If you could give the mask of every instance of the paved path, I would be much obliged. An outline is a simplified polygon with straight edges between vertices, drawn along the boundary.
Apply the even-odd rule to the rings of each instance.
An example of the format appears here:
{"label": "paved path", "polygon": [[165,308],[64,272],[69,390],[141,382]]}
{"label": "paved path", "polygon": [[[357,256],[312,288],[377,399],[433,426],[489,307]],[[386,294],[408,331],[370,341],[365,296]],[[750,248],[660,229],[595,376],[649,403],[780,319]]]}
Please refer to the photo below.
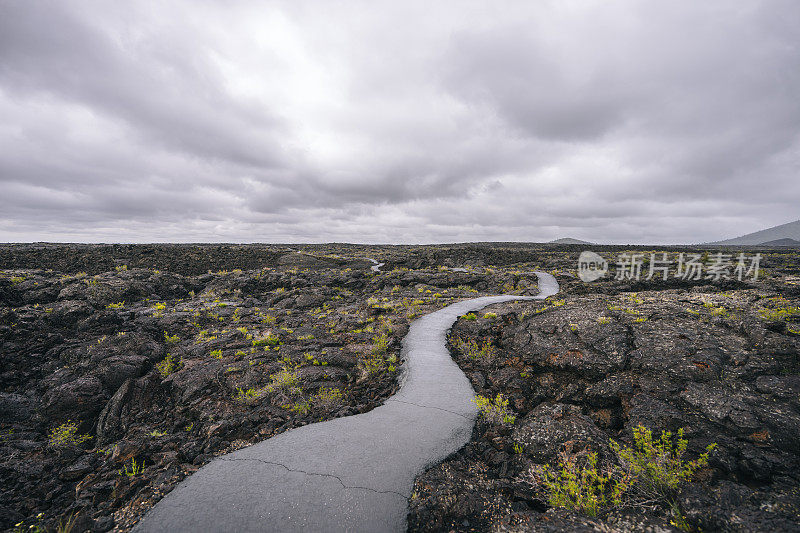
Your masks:
{"label": "paved path", "polygon": [[154,507],[135,528],[135,532],[288,532],[303,531],[400,532],[406,529],[407,502],[418,474],[462,447],[469,441],[476,414],[473,390],[468,380],[451,358],[445,344],[446,333],[459,316],[492,304],[515,300],[543,299],[558,292],[558,284],[551,275],[538,272],[540,294],[536,296],[503,295],[477,298],[456,303],[416,320],[402,343],[406,369],[398,393],[370,412],[293,429],[257,444],[217,458],[185,480]]}
{"label": "paved path", "polygon": [[386,264],[382,262],[379,262],[376,260],[372,258],[367,258],[367,259],[374,264],[370,267],[372,271],[377,272],[381,272],[380,267],[381,267]]}

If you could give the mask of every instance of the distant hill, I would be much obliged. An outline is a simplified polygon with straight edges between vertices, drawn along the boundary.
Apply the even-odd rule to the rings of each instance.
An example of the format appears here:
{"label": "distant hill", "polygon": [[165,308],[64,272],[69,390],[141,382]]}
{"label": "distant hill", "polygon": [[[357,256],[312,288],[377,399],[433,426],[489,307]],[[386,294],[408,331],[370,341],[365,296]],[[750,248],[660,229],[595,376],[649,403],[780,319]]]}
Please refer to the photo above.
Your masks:
{"label": "distant hill", "polygon": [[572,238],[561,238],[549,242],[549,244],[565,244],[586,245],[595,244],[590,242]]}
{"label": "distant hill", "polygon": [[763,246],[788,247],[800,247],[800,241],[794,239],[788,238],[782,238],[784,239],[779,239],[762,243],[760,244]]}
{"label": "distant hill", "polygon": [[[777,241],[781,241],[786,240],[795,242],[800,241],[800,220],[791,222],[730,239],[709,243],[707,244],[716,245],[753,245],[784,246],[783,244],[773,244]],[[793,244],[785,244],[785,245],[794,246]]]}

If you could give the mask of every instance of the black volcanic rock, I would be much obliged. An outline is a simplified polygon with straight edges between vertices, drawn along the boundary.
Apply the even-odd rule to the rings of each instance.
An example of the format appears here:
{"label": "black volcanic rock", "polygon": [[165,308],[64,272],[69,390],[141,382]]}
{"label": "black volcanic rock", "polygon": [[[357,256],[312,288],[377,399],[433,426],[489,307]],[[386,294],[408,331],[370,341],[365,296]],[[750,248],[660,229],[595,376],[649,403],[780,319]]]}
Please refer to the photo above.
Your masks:
{"label": "black volcanic rock", "polygon": [[[559,296],[547,302],[505,304],[493,310],[498,316],[492,320],[459,320],[450,333],[451,350],[478,394],[491,398],[502,393],[517,416],[513,428],[500,428],[479,420],[470,443],[461,451],[418,477],[408,519],[411,531],[456,530],[549,531],[673,529],[669,508],[632,509],[621,507],[593,519],[547,505],[546,493],[530,473],[544,463],[556,464],[563,453],[572,458],[598,451],[601,462],[616,460],[608,447],[609,439],[630,443],[633,429],[642,424],[656,434],[684,428],[689,444],[688,457],[695,457],[713,442],[717,443],[708,467],[693,483],[684,484],[678,500],[690,527],[706,530],[757,531],[793,531],[800,528],[796,500],[800,485],[800,318],[790,310],[800,308],[800,301],[791,291],[791,284],[728,289],[685,286],[633,293],[609,279],[589,287],[565,283]],[[488,339],[497,351],[493,358],[470,358],[458,348],[463,341]],[[516,450],[508,459],[497,462],[497,450]],[[772,318],[771,308],[787,309],[785,317]],[[470,506],[452,506],[458,501],[471,501]]]}

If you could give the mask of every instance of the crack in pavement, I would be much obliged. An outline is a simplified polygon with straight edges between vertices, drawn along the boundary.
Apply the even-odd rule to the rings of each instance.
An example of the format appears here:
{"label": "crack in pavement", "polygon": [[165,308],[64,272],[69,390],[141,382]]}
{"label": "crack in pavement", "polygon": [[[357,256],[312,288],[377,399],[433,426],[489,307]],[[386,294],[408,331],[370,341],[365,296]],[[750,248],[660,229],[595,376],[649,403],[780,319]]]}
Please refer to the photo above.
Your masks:
{"label": "crack in pavement", "polygon": [[355,486],[350,486],[345,484],[342,479],[334,474],[319,473],[306,471],[297,469],[293,469],[281,463],[255,458],[228,458],[221,456],[216,458],[216,460],[229,461],[235,462],[240,461],[253,461],[271,465],[283,467],[285,469],[290,472],[301,473],[310,476],[330,477],[335,479],[346,489],[360,489],[382,494],[395,494],[407,501],[410,498],[396,491],[388,490],[384,491],[375,489],[369,487]]}
{"label": "crack in pavement", "polygon": [[473,418],[467,416],[450,410],[438,407],[417,404],[417,403],[410,402],[403,400],[399,400],[390,398],[385,401],[385,403],[392,402],[402,403],[415,406],[426,409],[434,409],[450,413],[459,416],[468,420],[472,420]]}

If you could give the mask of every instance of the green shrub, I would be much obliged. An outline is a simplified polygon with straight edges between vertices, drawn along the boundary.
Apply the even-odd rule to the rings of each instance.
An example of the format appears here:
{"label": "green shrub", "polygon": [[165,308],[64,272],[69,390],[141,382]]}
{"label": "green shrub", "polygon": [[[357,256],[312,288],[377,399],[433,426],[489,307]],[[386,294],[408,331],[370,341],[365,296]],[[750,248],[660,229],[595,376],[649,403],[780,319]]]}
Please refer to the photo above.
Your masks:
{"label": "green shrub", "polygon": [[369,353],[362,358],[361,363],[364,370],[370,375],[375,375],[385,370],[386,366],[386,362],[385,358],[391,338],[384,332],[379,335],[373,336],[373,345]]}
{"label": "green shrub", "polygon": [[477,317],[476,313],[472,312],[469,313],[463,316],[463,319],[469,321],[473,321],[477,320],[478,317]]}
{"label": "green shrub", "polygon": [[120,309],[124,307],[125,303],[125,301],[120,301],[122,302],[111,303],[106,306],[107,309]]}
{"label": "green shrub", "polygon": [[68,421],[51,430],[48,436],[48,442],[50,446],[58,448],[69,446],[77,446],[93,437],[85,434],[81,435],[77,433],[79,422],[74,422],[68,419]]}
{"label": "green shrub", "polygon": [[170,336],[165,330],[164,334],[164,338],[166,343],[169,344],[175,344],[179,342],[181,338],[177,335],[178,334]]}
{"label": "green shrub", "polygon": [[478,395],[473,399],[481,415],[485,421],[491,424],[502,425],[510,425],[514,424],[516,417],[512,411],[508,407],[509,401],[504,398],[502,394],[498,394],[494,400]]}
{"label": "green shrub", "polygon": [[373,340],[372,353],[381,355],[386,354],[390,341],[390,339],[386,333],[382,333],[379,335],[373,336]]}
{"label": "green shrub", "polygon": [[276,346],[280,343],[280,339],[277,335],[273,335],[270,333],[265,337],[263,337],[252,340],[252,344],[255,348],[255,346]]}
{"label": "green shrub", "polygon": [[262,392],[253,388],[244,389],[240,388],[237,388],[237,392],[234,398],[237,402],[243,403],[247,403],[253,400],[260,398]]}
{"label": "green shrub", "polygon": [[710,444],[698,458],[692,461],[683,460],[688,442],[683,436],[683,429],[679,430],[674,438],[671,432],[662,431],[660,439],[653,440],[652,431],[639,424],[633,431],[634,446],[621,445],[611,438],[610,447],[615,454],[618,464],[602,468],[598,467],[597,454],[590,453],[580,460],[563,454],[556,469],[547,464],[534,469],[534,483],[543,487],[548,492],[548,501],[551,506],[568,508],[592,516],[623,505],[649,505],[655,503],[660,505],[673,516],[673,525],[688,531],[688,524],[681,512],[676,496],[681,484],[691,479],[697,470],[708,465],[709,455],[717,443]]}
{"label": "green shrub", "polygon": [[165,378],[175,371],[179,368],[180,362],[173,354],[169,353],[163,360],[156,364],[156,368],[162,377]]}
{"label": "green shrub", "polygon": [[772,309],[762,309],[759,313],[764,320],[773,321],[781,321],[793,316],[800,314],[800,307],[790,306],[792,307],[787,307]]}
{"label": "green shrub", "polygon": [[622,502],[622,497],[629,487],[630,477],[618,476],[611,470],[601,470],[597,464],[597,453],[590,453],[581,461],[563,455],[556,472],[547,464],[539,468],[540,482],[549,493],[548,502],[552,507],[562,507],[575,510],[589,516],[596,517],[600,511],[609,506],[619,506]]}
{"label": "green shrub", "polygon": [[217,359],[222,359],[223,357],[223,353],[221,349],[215,349],[217,350],[213,350],[210,352],[210,356]]}
{"label": "green shrub", "polygon": [[343,395],[339,388],[327,388],[321,387],[315,396],[313,396],[311,401],[320,408],[328,410],[337,407],[342,403]]}
{"label": "green shrub", "polygon": [[308,414],[311,410],[311,405],[310,401],[304,401],[298,400],[292,404],[283,406],[290,410],[300,415],[304,415]]}
{"label": "green shrub", "polygon": [[484,318],[487,319],[492,320],[496,319],[498,315],[495,313],[493,312],[489,312],[484,314]]}
{"label": "green shrub", "polygon": [[677,439],[673,439],[672,432],[662,431],[661,437],[654,441],[651,430],[639,425],[634,430],[634,447],[622,446],[612,439],[609,445],[616,454],[623,469],[632,475],[639,490],[648,496],[670,496],[681,483],[690,479],[699,468],[707,466],[710,452],[716,447],[716,443],[711,444],[696,460],[687,462],[683,460],[688,442],[683,436],[683,428],[678,430]]}
{"label": "green shrub", "polygon": [[383,371],[386,367],[386,363],[383,354],[371,351],[361,359],[361,364],[364,370],[370,375],[374,375]]}
{"label": "green shrub", "polygon": [[286,365],[281,370],[270,375],[270,383],[265,387],[268,392],[280,391],[293,392],[299,382],[299,377],[295,368]]}
{"label": "green shrub", "polygon": [[480,345],[474,340],[471,339],[467,341],[459,339],[455,343],[457,349],[464,355],[474,361],[480,361],[484,363],[489,363],[495,360],[496,355],[496,351],[489,339],[484,339]]}

